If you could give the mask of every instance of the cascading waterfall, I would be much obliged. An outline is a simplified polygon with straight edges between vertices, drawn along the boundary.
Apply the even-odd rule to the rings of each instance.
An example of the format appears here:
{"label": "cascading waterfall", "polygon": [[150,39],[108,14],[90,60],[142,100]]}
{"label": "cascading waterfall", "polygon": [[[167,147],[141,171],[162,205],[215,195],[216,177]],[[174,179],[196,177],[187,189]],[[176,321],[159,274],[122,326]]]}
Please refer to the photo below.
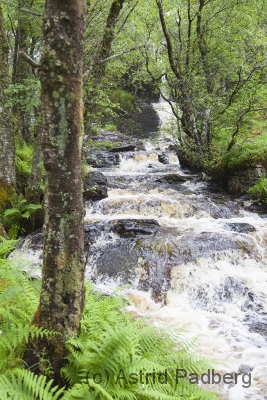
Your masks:
{"label": "cascading waterfall", "polygon": [[[120,155],[120,165],[102,171],[107,178],[109,188],[108,197],[87,206],[85,220],[88,238],[92,245],[85,276],[90,276],[99,288],[107,292],[122,284],[132,285],[125,292],[132,302],[131,309],[137,313],[150,316],[155,322],[177,329],[187,324],[186,334],[188,338],[200,334],[197,353],[221,362],[218,373],[251,373],[251,384],[244,384],[240,375],[235,384],[203,384],[206,389],[219,392],[222,400],[266,400],[267,386],[267,350],[266,346],[267,332],[267,259],[266,255],[267,233],[266,221],[260,215],[246,211],[237,199],[233,200],[225,194],[211,192],[209,184],[201,181],[187,171],[182,170],[175,154],[167,150],[168,144],[166,140],[156,146],[147,142],[146,151],[126,152]],[[26,240],[20,251],[25,258],[25,253],[36,262],[41,253],[30,254]],[[165,165],[158,159],[163,150],[165,154]]]}

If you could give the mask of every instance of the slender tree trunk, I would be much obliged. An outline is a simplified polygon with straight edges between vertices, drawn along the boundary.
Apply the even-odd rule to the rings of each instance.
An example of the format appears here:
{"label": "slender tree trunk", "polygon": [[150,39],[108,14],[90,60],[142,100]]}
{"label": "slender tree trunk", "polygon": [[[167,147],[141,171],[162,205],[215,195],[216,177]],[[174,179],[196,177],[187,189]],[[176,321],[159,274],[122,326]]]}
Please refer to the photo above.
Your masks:
{"label": "slender tree trunk", "polygon": [[192,139],[193,139],[195,150],[200,156],[204,155],[200,138],[200,133],[197,128],[196,113],[192,101],[190,97],[190,93],[188,89],[188,84],[186,80],[186,73],[183,68],[181,60],[179,56],[175,51],[175,46],[173,45],[173,41],[167,27],[166,23],[163,9],[162,4],[162,0],[156,0],[156,2],[158,9],[160,21],[163,33],[166,41],[168,57],[170,66],[177,80],[180,94],[176,100],[179,105],[182,112],[181,126],[186,135]]}
{"label": "slender tree trunk", "polygon": [[4,108],[5,104],[8,100],[8,96],[4,93],[10,82],[9,77],[8,54],[8,45],[4,27],[4,22],[1,4],[0,6],[0,181],[11,186],[15,187],[15,162],[14,139],[12,113],[10,108]]}
{"label": "slender tree trunk", "polygon": [[114,39],[114,32],[117,21],[121,10],[126,0],[114,0],[111,5],[107,19],[105,29],[102,40],[99,52],[97,54],[97,58],[94,63],[92,70],[92,74],[95,80],[100,83],[104,76],[106,63],[102,61],[110,56],[111,47]]}
{"label": "slender tree trunk", "polygon": [[[24,49],[27,53],[27,42],[29,38],[29,17],[19,9],[22,7],[30,8],[30,4],[28,0],[18,0],[18,9],[18,26],[16,31],[17,43],[17,52]],[[29,110],[25,110],[25,106],[21,104],[17,104],[16,111],[17,118],[18,124],[18,131],[19,137],[21,142],[25,141],[27,143],[31,143],[31,118]],[[19,84],[25,84],[25,80],[32,75],[32,71],[30,66],[23,58],[16,55],[16,60],[17,60],[13,76],[14,83]],[[19,92],[19,96],[23,99],[27,98],[27,93],[25,89],[21,89]]]}
{"label": "slender tree trunk", "polygon": [[[56,336],[51,339],[38,341],[36,345],[37,353],[45,347],[54,370],[56,382],[60,382],[59,370],[63,363],[62,357],[66,354],[64,342],[72,336],[77,335],[84,304],[84,240],[82,188],[81,157],[82,133],[82,68],[86,5],[84,0],[46,0],[44,20],[44,30],[45,46],[40,68],[40,74],[42,89],[42,116],[43,120],[42,141],[44,164],[46,170],[47,184],[44,206],[45,210],[43,265],[43,275],[40,305],[32,321],[34,325],[60,332],[62,336]],[[25,359],[32,365],[35,360],[28,354]]]}
{"label": "slender tree trunk", "polygon": [[40,106],[35,111],[35,117],[36,121],[34,129],[34,149],[32,163],[32,167],[30,175],[28,180],[28,184],[25,195],[26,198],[29,203],[40,204],[41,188],[40,188],[42,173],[42,165],[43,157],[41,143],[41,127],[37,120],[40,119]]}

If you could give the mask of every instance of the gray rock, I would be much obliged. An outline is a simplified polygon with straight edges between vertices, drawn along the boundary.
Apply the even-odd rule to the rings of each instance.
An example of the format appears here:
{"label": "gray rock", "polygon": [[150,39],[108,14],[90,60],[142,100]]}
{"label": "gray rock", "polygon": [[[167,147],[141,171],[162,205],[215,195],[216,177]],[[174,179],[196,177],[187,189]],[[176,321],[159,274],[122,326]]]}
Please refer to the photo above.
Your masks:
{"label": "gray rock", "polygon": [[159,228],[159,224],[156,220],[150,219],[143,220],[127,219],[123,219],[125,220],[120,220],[116,222],[113,229],[118,234],[122,237],[133,237],[137,235],[151,235],[155,233]]}
{"label": "gray rock", "polygon": [[103,151],[91,150],[87,152],[86,157],[87,164],[95,168],[110,168],[116,166],[120,164],[120,158],[118,153],[111,153],[107,151]]}
{"label": "gray rock", "polygon": [[250,366],[243,364],[242,363],[239,367],[238,372],[244,374],[250,373],[253,369]]}
{"label": "gray rock", "polygon": [[243,233],[252,232],[256,231],[255,227],[253,225],[246,223],[227,223],[226,222],[225,227],[232,231],[238,232],[239,233]]}
{"label": "gray rock", "polygon": [[228,180],[228,189],[230,193],[239,195],[243,193],[244,193],[244,188],[241,182],[240,181],[239,177],[235,176],[234,176]]}
{"label": "gray rock", "polygon": [[108,197],[107,192],[107,180],[103,174],[101,172],[97,171],[89,171],[87,174],[84,184],[83,197],[87,200],[94,200],[92,201],[103,199],[107,197]]}
{"label": "gray rock", "polygon": [[167,183],[171,184],[176,183],[183,182],[187,181],[187,177],[176,174],[168,174],[156,180],[156,182],[163,183]]}
{"label": "gray rock", "polygon": [[111,149],[110,148],[110,152],[123,152],[134,151],[136,148],[136,144],[126,144],[126,143],[119,146],[116,146]]}
{"label": "gray rock", "polygon": [[163,152],[162,153],[158,155],[158,161],[164,164],[169,164],[169,158],[167,153]]}

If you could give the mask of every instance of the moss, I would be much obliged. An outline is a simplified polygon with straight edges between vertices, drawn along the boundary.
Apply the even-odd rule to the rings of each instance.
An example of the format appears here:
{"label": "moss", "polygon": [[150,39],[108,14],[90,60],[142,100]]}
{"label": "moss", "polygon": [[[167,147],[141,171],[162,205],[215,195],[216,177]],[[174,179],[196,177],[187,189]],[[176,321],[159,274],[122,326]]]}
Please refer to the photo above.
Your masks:
{"label": "moss", "polygon": [[3,212],[6,208],[8,204],[15,192],[14,188],[12,186],[1,181],[0,182],[0,212]]}
{"label": "moss", "polygon": [[59,112],[60,116],[59,127],[60,135],[58,139],[59,150],[62,156],[63,155],[64,155],[67,144],[68,134],[68,125],[66,107],[65,100],[64,98],[60,98]]}

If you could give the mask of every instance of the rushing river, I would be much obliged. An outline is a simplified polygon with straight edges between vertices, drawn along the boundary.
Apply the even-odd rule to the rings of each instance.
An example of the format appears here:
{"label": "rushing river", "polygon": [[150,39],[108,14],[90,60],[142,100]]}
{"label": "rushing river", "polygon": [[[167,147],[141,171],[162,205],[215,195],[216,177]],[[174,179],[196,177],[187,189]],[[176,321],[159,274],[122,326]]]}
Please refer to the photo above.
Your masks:
{"label": "rushing river", "polygon": [[[230,373],[251,373],[251,385],[245,385],[240,376],[235,384],[216,384],[204,385],[208,389],[221,393],[221,399],[238,400],[248,399],[259,400],[267,399],[267,299],[267,262],[266,251],[267,233],[266,220],[258,214],[246,211],[238,199],[232,199],[224,193],[214,192],[210,183],[204,182],[180,168],[179,162],[175,154],[167,150],[169,143],[164,140],[159,144],[146,143],[146,151],[120,153],[120,165],[101,171],[108,179],[108,198],[87,205],[85,218],[87,240],[92,244],[85,274],[91,277],[99,288],[107,292],[122,284],[132,285],[125,291],[132,302],[131,310],[140,314],[149,315],[156,324],[166,324],[176,330],[187,324],[186,337],[201,335],[198,343],[197,352],[222,363],[218,370],[221,374]],[[25,242],[22,251],[30,252]],[[164,156],[164,163],[159,161],[159,155]],[[40,256],[34,254],[33,259]]]}

